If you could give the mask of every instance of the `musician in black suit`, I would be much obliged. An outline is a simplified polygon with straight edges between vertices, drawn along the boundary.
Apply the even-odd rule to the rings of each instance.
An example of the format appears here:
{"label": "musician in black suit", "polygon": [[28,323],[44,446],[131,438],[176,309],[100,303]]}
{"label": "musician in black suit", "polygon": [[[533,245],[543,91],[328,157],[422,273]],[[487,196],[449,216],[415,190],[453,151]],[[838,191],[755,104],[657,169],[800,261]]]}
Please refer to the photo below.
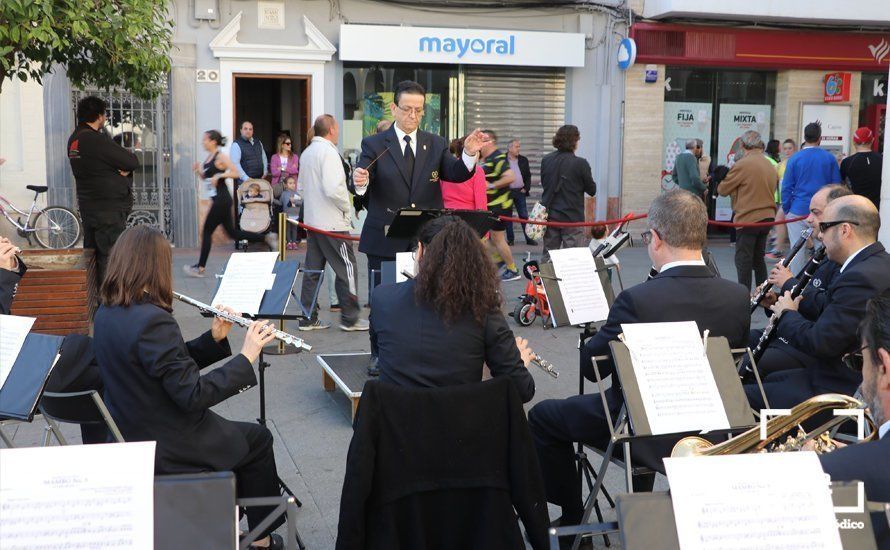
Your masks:
{"label": "musician in black suit", "polygon": [[[794,348],[814,358],[813,364],[800,368],[773,373],[762,380],[770,407],[789,408],[817,395],[827,393],[853,394],[862,381],[862,376],[843,367],[840,357],[858,347],[856,328],[865,311],[868,300],[890,287],[890,257],[877,239],[880,222],[878,211],[872,202],[860,195],[850,195],[833,200],[825,209],[819,235],[829,259],[842,266],[828,288],[825,304],[814,318],[808,318],[800,312],[801,298],[792,300],[788,291],[770,308],[780,316],[775,335]],[[745,387],[752,409],[766,407],[755,383]]]}
{"label": "musician in black suit", "polygon": [[[651,204],[647,219],[649,230],[643,234],[650,258],[658,273],[654,278],[620,293],[611,308],[606,322],[596,335],[586,342],[581,354],[581,372],[587,379],[595,381],[591,357],[610,354],[609,342],[617,339],[623,323],[641,323],[695,321],[700,331],[709,330],[711,336],[725,336],[732,347],[743,347],[747,343],[750,321],[748,291],[740,285],[713,274],[703,261],[701,252],[706,240],[707,224],[706,207],[699,198],[683,190],[675,190],[660,195]],[[582,518],[581,488],[574,462],[573,442],[581,441],[605,449],[611,436],[599,394],[584,394],[560,400],[545,400],[530,410],[529,419],[544,475],[548,501],[562,507],[561,525],[576,525]],[[606,394],[613,421],[623,401],[616,377],[612,375],[612,386]],[[654,478],[650,477],[634,484],[638,490],[650,489]],[[613,373],[613,365],[600,363],[600,374],[604,378]]]}
{"label": "musician in black suit", "polygon": [[389,239],[385,236],[385,227],[389,225],[400,208],[444,208],[439,179],[454,182],[463,182],[472,177],[479,150],[488,137],[476,130],[465,139],[462,159],[455,158],[449,151],[448,142],[442,137],[418,129],[424,110],[425,90],[419,83],[404,80],[395,87],[393,103],[389,107],[395,122],[386,132],[369,136],[362,140],[360,157],[353,175],[353,187],[357,195],[367,195],[367,216],[362,229],[359,251],[367,254],[370,286],[379,285],[379,276],[375,278],[371,270],[379,270],[382,261],[394,260],[396,252],[408,251],[411,243],[407,240]]}
{"label": "musician in black suit", "polygon": [[416,256],[416,278],[398,284],[377,286],[373,291],[371,300],[370,331],[372,354],[377,357],[381,381],[406,386],[433,387],[456,385],[481,381],[485,363],[494,377],[507,376],[512,380],[523,402],[531,400],[535,391],[534,381],[527,369],[533,355],[524,339],[514,337],[500,309],[499,281],[493,264],[487,256],[478,236],[466,222],[454,216],[443,216],[426,223],[418,234]]}
{"label": "musician in black suit", "polygon": [[[879,431],[879,441],[850,445],[820,456],[823,469],[830,476],[832,481],[863,481],[867,501],[890,502],[890,411],[890,290],[886,290],[868,302],[866,315],[859,329],[861,336],[861,349],[849,355],[845,363],[856,370],[862,370],[862,397],[869,409]],[[890,531],[885,514],[875,514],[872,520],[879,548],[890,548]]]}
{"label": "musician in black suit", "polygon": [[[826,305],[829,285],[840,270],[840,264],[825,258],[814,273],[810,283],[803,289],[800,313],[807,318],[814,320]],[[816,363],[816,359],[778,339],[773,339],[764,352],[757,364],[760,375],[765,376],[774,372],[796,368],[805,368]],[[818,225],[828,204],[839,197],[853,194],[845,185],[832,184],[822,187],[810,200],[810,213],[806,222],[818,236]],[[768,317],[773,313],[769,308],[777,301],[779,295],[792,290],[798,283],[798,278],[779,261],[771,270],[768,281],[781,290],[777,293],[770,290],[761,302]],[[751,331],[750,349],[755,349],[764,332],[760,329]],[[803,248],[799,253],[804,254]]]}
{"label": "musician in black suit", "polygon": [[[170,246],[163,234],[149,226],[141,225],[125,230],[112,250],[94,323],[94,349],[105,386],[104,401],[126,441],[156,441],[155,468],[158,475],[207,471],[234,471],[238,498],[278,496],[279,490],[272,446],[272,436],[267,428],[258,424],[228,421],[212,411],[210,407],[258,383],[252,367],[264,345],[273,340],[273,327],[260,322],[250,325],[241,352],[221,367],[202,375],[200,370],[232,354],[227,337],[232,324],[215,318],[210,331],[186,344],[172,313],[172,255]],[[284,520],[277,520],[261,534],[260,546],[270,543],[272,548],[282,548],[282,539],[276,535],[270,540],[269,535]],[[254,529],[270,511],[265,507],[250,507],[247,512],[249,526]]]}

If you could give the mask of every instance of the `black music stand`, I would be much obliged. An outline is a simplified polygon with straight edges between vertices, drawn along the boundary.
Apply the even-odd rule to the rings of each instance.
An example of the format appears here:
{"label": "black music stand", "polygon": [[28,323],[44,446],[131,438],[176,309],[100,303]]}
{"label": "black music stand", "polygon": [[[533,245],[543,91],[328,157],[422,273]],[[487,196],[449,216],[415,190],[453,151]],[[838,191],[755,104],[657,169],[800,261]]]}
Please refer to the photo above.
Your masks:
{"label": "black music stand", "polygon": [[479,210],[433,209],[402,208],[398,210],[390,225],[385,227],[387,238],[410,240],[415,238],[420,228],[427,222],[442,216],[456,216],[468,223],[477,233],[481,237],[485,235],[498,220],[489,211]]}
{"label": "black music stand", "polygon": [[2,431],[2,422],[10,420],[14,421],[31,422],[36,412],[38,403],[43,392],[48,378],[58,358],[64,337],[31,333],[26,336],[22,347],[0,391],[0,439],[10,448],[14,447],[13,443]]}

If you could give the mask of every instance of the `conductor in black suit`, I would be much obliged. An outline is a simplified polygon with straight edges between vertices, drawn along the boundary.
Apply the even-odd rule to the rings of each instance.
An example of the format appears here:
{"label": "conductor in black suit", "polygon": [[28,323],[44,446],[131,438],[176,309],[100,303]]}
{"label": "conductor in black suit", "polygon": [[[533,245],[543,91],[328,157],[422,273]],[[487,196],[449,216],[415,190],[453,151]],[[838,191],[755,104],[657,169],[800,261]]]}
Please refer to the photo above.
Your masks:
{"label": "conductor in black suit", "polygon": [[416,278],[397,284],[379,286],[373,290],[371,301],[370,330],[372,352],[377,358],[381,381],[405,386],[436,387],[473,383],[482,380],[484,364],[488,366],[493,377],[504,376],[511,380],[523,402],[531,400],[535,392],[534,381],[527,368],[533,354],[524,339],[514,337],[500,309],[499,281],[493,264],[487,256],[477,234],[466,222],[455,216],[442,216],[426,223],[420,230],[415,254],[417,263]]}
{"label": "conductor in black suit", "polygon": [[353,175],[353,185],[357,195],[367,195],[367,217],[363,226],[359,248],[367,256],[370,288],[379,284],[379,277],[374,277],[372,270],[379,270],[382,261],[394,260],[397,252],[408,251],[411,243],[407,240],[386,238],[385,227],[389,225],[400,208],[444,208],[439,179],[454,182],[464,182],[472,176],[480,147],[488,138],[477,129],[465,139],[462,158],[456,159],[449,151],[448,143],[443,137],[417,129],[424,114],[425,90],[419,83],[404,80],[396,86],[390,110],[396,122],[383,133],[368,136],[362,140],[360,157]]}
{"label": "conductor in black suit", "polygon": [[[675,190],[660,195],[652,202],[648,214],[648,230],[642,236],[652,263],[659,272],[654,278],[620,293],[611,308],[606,322],[596,335],[586,342],[581,353],[581,373],[589,380],[596,381],[591,357],[610,354],[609,343],[617,339],[623,323],[645,323],[695,321],[700,331],[709,330],[711,336],[726,336],[731,347],[744,347],[747,342],[750,323],[748,290],[740,285],[715,275],[705,264],[701,253],[706,241],[707,225],[706,207],[699,198],[683,190]],[[548,501],[562,507],[561,525],[577,525],[582,518],[581,488],[575,465],[573,442],[585,442],[605,450],[611,436],[599,394],[584,394],[560,400],[544,400],[530,410],[529,420],[543,471]],[[623,402],[616,375],[612,377],[612,386],[606,393],[613,421]],[[653,476],[635,481],[636,490],[651,490]],[[604,379],[613,373],[613,364],[600,362],[600,374]]]}
{"label": "conductor in black suit", "polygon": [[[863,481],[867,500],[877,502],[890,502],[890,421],[890,290],[886,290],[869,302],[864,320],[860,326],[861,349],[848,355],[845,361],[850,368],[861,371],[862,377],[861,394],[879,430],[879,441],[850,445],[820,456],[823,469],[830,476],[832,481]],[[883,514],[875,514],[872,520],[879,548],[890,548],[890,529]]]}
{"label": "conductor in black suit", "polygon": [[[214,319],[211,329],[195,340],[185,342],[172,312],[172,251],[166,239],[157,229],[142,225],[125,230],[112,249],[94,323],[94,349],[105,386],[104,399],[108,409],[126,441],[156,441],[155,470],[159,475],[211,471],[233,471],[236,478],[236,493],[239,498],[279,496],[271,433],[264,425],[226,420],[209,408],[258,383],[252,366],[264,346],[273,340],[273,326],[259,322],[251,324],[240,353],[221,366],[202,375],[201,370],[232,354],[226,335],[233,325],[218,318]],[[259,546],[269,542],[271,548],[282,548],[281,536],[271,534],[282,522],[280,518],[260,534]],[[255,529],[270,511],[268,507],[249,507],[246,513],[250,528]]]}

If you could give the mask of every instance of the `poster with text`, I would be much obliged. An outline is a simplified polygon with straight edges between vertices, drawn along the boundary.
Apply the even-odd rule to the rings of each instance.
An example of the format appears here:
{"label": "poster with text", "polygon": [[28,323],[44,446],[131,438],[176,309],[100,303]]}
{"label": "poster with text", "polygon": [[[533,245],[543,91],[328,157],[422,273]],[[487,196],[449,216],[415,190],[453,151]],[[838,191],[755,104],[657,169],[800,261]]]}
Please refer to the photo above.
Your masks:
{"label": "poster with text", "polygon": [[[722,104],[720,108],[718,132],[718,158],[714,160],[716,165],[724,165],[731,168],[735,162],[736,156],[741,154],[742,150],[740,138],[746,131],[753,130],[759,132],[765,145],[770,138],[771,105]],[[730,220],[732,216],[731,197],[716,197],[715,219],[722,221]]]}
{"label": "poster with text", "polygon": [[675,188],[676,184],[671,175],[677,155],[684,151],[686,141],[690,139],[701,139],[703,143],[703,151],[710,151],[711,124],[712,120],[712,104],[708,103],[673,102],[664,102],[664,110],[663,159],[661,177],[661,188],[666,191]]}
{"label": "poster with text", "polygon": [[834,104],[802,104],[801,109],[800,127],[798,136],[799,142],[803,143],[803,132],[806,125],[812,122],[821,123],[822,133],[821,147],[835,155],[839,161],[849,154],[851,129],[851,106]]}

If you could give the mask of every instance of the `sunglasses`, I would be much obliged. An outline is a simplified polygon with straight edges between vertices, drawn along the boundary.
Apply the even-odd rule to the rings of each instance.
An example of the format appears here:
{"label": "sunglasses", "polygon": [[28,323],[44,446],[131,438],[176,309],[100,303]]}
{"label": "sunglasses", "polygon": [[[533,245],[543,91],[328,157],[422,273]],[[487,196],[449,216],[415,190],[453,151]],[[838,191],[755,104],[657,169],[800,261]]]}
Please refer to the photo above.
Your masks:
{"label": "sunglasses", "polygon": [[661,237],[656,230],[652,229],[642,232],[641,237],[643,244],[647,246],[651,243],[652,239],[652,235],[653,233]]}
{"label": "sunglasses", "polygon": [[293,143],[290,141],[285,141],[287,142],[283,142],[283,145],[290,145]]}
{"label": "sunglasses", "polygon": [[849,223],[849,224],[858,226],[859,224],[858,222],[847,220],[835,220],[837,221],[823,222],[819,222],[819,228],[820,232],[824,233],[829,229],[835,226],[845,223]]}
{"label": "sunglasses", "polygon": [[846,354],[842,356],[842,362],[845,367],[855,372],[862,372],[863,368],[863,353],[867,348],[867,346],[863,346],[855,351]]}

